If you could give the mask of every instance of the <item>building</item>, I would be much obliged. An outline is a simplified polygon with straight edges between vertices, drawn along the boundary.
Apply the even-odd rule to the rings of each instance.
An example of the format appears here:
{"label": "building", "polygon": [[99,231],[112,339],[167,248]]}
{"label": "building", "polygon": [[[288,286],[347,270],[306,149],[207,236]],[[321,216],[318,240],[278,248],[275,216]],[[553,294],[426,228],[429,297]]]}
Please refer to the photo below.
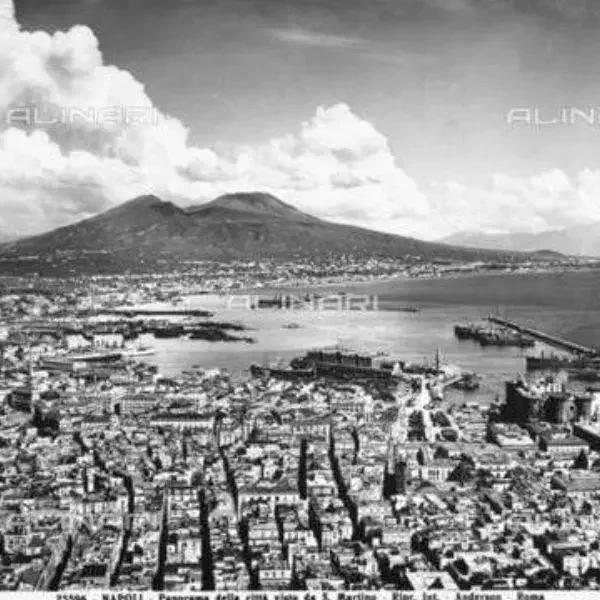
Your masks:
{"label": "building", "polygon": [[556,424],[564,424],[589,421],[592,411],[592,398],[591,394],[583,395],[577,395],[566,390],[563,383],[550,378],[534,382],[530,382],[520,379],[506,383],[506,402],[504,406],[503,416],[506,421],[524,425],[533,422],[541,420]]}
{"label": "building", "polygon": [[582,452],[588,453],[589,449],[589,444],[579,437],[565,433],[557,433],[547,432],[540,435],[540,449],[554,456],[567,457],[575,458]]}

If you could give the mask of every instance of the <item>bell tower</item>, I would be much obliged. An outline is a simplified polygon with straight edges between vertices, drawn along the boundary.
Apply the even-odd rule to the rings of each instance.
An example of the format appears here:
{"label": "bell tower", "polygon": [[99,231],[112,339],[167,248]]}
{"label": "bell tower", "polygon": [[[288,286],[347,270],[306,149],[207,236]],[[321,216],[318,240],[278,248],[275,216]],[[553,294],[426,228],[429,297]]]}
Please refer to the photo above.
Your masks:
{"label": "bell tower", "polygon": [[36,375],[34,371],[34,367],[32,355],[31,348],[29,348],[28,359],[29,366],[28,371],[28,381],[30,400],[30,412],[32,417],[34,416],[36,407],[39,404],[40,396]]}

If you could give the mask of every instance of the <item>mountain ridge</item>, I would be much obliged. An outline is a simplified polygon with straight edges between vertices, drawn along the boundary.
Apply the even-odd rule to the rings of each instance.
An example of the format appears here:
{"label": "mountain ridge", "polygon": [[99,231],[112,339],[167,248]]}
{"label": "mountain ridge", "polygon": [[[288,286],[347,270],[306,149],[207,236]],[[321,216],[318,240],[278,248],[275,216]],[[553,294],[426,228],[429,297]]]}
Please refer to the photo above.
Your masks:
{"label": "mountain ridge", "polygon": [[470,231],[459,232],[441,239],[440,243],[457,244],[464,246],[507,251],[534,252],[543,250],[557,252],[564,255],[600,257],[600,221],[592,223],[565,228],[544,231],[537,233],[522,232],[490,234],[484,232]]}
{"label": "mountain ridge", "polygon": [[[411,257],[426,260],[506,260],[515,253],[489,251],[421,241],[414,238],[373,231],[365,228],[329,222],[306,213],[272,195],[260,192],[239,192],[221,196],[207,203],[183,208],[152,195],[140,196],[92,217],[42,234],[0,245],[0,270],[19,267],[45,273],[67,269],[74,273],[117,272],[174,268],[182,262],[209,260],[253,260],[261,258],[288,260],[296,258],[313,259],[335,256],[386,256],[396,258]],[[28,264],[23,257],[32,257]]]}

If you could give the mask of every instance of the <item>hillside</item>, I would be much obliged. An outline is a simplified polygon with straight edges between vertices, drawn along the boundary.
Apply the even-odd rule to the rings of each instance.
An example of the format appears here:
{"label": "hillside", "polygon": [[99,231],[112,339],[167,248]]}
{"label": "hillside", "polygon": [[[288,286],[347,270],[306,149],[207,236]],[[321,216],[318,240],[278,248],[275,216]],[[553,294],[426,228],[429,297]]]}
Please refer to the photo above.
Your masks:
{"label": "hillside", "polygon": [[153,196],[142,196],[89,219],[33,237],[0,245],[0,272],[12,271],[49,273],[66,272],[81,273],[139,271],[169,268],[182,261],[272,258],[278,260],[297,258],[321,258],[335,255],[414,257],[442,260],[507,260],[513,253],[483,251],[420,241],[413,238],[381,233],[362,228],[328,222],[305,213],[271,195],[256,192],[229,194],[207,203],[184,209]]}
{"label": "hillside", "polygon": [[542,250],[547,250],[569,255],[600,257],[600,223],[593,223],[563,229],[546,231],[534,234],[528,233],[489,234],[478,232],[461,232],[440,240],[444,243],[473,247],[509,251],[517,251],[528,252]]}

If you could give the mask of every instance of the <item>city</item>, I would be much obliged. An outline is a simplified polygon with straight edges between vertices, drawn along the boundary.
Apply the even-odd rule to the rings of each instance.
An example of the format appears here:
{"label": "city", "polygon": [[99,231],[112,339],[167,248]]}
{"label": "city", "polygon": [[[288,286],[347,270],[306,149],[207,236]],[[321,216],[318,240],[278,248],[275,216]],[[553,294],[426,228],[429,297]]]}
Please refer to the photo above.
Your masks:
{"label": "city", "polygon": [[[340,349],[314,351],[285,369],[256,368],[242,381],[222,369],[195,369],[167,378],[139,358],[116,353],[125,340],[111,316],[90,335],[90,347],[73,347],[74,332],[58,324],[67,309],[75,313],[89,301],[87,288],[42,296],[23,292],[3,295],[3,314],[9,316],[3,333],[0,390],[3,397],[0,435],[2,472],[2,589],[8,591],[104,589],[187,591],[214,590],[404,590],[595,589],[600,583],[600,386],[572,387],[562,373],[533,375],[506,382],[504,397],[490,405],[447,401],[445,391],[462,379],[441,363],[420,366],[385,356],[362,356]],[[103,311],[101,296],[96,296],[95,318]]]}
{"label": "city", "polygon": [[599,0],[0,0],[0,600],[369,600],[596,600],[600,595],[600,166]]}

